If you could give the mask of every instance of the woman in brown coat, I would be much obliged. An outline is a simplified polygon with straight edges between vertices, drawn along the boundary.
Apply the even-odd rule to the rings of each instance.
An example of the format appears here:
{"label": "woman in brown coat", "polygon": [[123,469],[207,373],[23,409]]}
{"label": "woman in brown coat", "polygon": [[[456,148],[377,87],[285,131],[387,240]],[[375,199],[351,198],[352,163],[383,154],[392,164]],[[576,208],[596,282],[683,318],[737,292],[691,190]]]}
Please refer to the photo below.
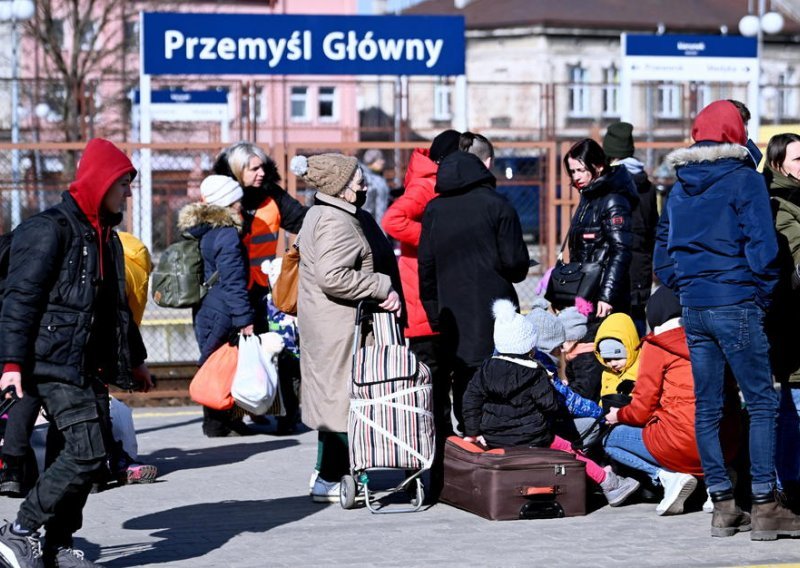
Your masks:
{"label": "woman in brown coat", "polygon": [[376,300],[382,309],[399,313],[402,303],[389,275],[378,272],[378,267],[387,261],[377,255],[391,250],[387,243],[371,243],[368,237],[374,239],[373,231],[367,229],[376,223],[359,209],[367,196],[362,173],[355,158],[337,154],[324,154],[310,157],[298,156],[292,160],[291,170],[317,189],[313,206],[309,209],[298,237],[301,260],[298,294],[298,318],[301,348],[301,394],[303,422],[319,432],[319,474],[312,488],[312,499],[317,502],[339,501],[339,479],[350,471],[346,436],[349,406],[349,383],[351,375],[356,305],[362,300]]}

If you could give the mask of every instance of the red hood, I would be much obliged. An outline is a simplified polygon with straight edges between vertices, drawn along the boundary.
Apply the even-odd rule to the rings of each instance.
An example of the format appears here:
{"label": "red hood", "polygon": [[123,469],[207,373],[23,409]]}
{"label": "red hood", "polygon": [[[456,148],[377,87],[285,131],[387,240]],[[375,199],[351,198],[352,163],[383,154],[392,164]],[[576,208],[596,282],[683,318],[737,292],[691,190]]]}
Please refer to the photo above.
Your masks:
{"label": "red hood", "polygon": [[423,178],[431,178],[435,181],[438,165],[429,158],[429,150],[426,148],[416,148],[413,152],[410,158],[404,181],[405,186],[408,186],[413,180]]}
{"label": "red hood", "polygon": [[111,185],[125,173],[130,173],[135,177],[136,171],[127,155],[110,142],[104,139],[96,138],[88,142],[78,165],[75,181],[70,184],[69,191],[83,212],[102,238],[100,227],[99,214],[103,198]]}
{"label": "red hood", "polygon": [[747,145],[747,133],[742,118],[736,106],[725,100],[720,100],[712,103],[705,107],[696,117],[692,129],[692,137],[695,142],[707,141],[718,143],[730,143],[742,145]]}
{"label": "red hood", "polygon": [[656,335],[651,333],[644,338],[642,342],[649,342],[659,347],[676,356],[689,360],[689,351],[685,331],[683,327],[678,327]]}

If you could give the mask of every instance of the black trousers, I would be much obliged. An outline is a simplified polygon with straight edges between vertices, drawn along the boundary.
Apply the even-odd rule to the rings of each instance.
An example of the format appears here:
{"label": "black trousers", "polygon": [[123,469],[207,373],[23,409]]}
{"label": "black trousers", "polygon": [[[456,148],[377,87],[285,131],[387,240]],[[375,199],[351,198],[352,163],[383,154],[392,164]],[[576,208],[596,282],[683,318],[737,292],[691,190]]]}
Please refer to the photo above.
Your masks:
{"label": "black trousers", "polygon": [[94,381],[83,387],[65,383],[39,378],[31,388],[32,393],[41,399],[48,414],[63,441],[61,449],[21,505],[16,522],[25,529],[36,530],[45,526],[48,547],[72,546],[72,536],[82,525],[82,513],[94,479],[105,463],[106,453],[103,430],[109,419],[108,392],[106,386]]}

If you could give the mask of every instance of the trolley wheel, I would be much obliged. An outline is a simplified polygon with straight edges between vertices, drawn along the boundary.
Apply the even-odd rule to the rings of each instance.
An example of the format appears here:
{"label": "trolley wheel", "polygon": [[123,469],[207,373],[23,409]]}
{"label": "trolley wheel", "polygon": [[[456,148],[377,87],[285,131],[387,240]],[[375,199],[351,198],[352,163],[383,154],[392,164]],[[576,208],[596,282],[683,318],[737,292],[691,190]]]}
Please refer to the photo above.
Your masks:
{"label": "trolley wheel", "polygon": [[340,485],[340,504],[343,509],[351,509],[355,506],[357,494],[357,486],[354,477],[350,475],[346,475],[342,477]]}
{"label": "trolley wheel", "polygon": [[421,480],[417,478],[416,482],[417,486],[416,489],[416,493],[412,501],[412,505],[415,507],[421,507],[424,503],[425,498],[425,494],[423,484]]}

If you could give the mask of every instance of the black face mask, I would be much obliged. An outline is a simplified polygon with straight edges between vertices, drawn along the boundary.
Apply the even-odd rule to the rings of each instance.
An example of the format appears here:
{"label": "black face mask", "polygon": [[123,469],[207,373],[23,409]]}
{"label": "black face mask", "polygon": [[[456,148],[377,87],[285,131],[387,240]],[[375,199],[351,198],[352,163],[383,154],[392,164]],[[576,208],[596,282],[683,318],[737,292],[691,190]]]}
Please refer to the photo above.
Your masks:
{"label": "black face mask", "polygon": [[363,207],[366,202],[367,198],[367,191],[358,191],[354,193],[356,194],[356,199],[352,204],[358,208]]}

